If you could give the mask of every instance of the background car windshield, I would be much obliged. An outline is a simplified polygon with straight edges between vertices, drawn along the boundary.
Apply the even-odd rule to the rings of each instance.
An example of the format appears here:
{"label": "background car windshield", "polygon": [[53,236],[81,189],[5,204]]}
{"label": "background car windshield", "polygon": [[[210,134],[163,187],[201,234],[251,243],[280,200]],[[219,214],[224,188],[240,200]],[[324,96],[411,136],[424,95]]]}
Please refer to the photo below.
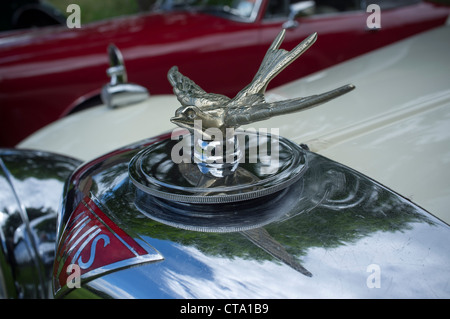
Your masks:
{"label": "background car windshield", "polygon": [[258,0],[163,0],[159,6],[164,9],[184,8],[188,7],[195,8],[202,10],[223,12],[240,17],[245,18],[249,18],[251,15]]}

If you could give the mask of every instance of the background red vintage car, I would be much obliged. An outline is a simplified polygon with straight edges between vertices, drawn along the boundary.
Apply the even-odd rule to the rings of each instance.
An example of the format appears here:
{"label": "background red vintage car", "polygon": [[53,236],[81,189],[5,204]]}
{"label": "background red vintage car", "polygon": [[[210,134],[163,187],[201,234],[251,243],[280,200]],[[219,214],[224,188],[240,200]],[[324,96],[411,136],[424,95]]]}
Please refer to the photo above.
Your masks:
{"label": "background red vintage car", "polygon": [[318,32],[319,37],[315,45],[300,59],[275,79],[271,85],[276,86],[422,31],[444,24],[449,14],[449,8],[431,3],[411,0],[395,1],[370,1],[381,6],[380,18],[381,28],[369,29],[367,22],[372,12],[368,12],[364,1],[315,1],[315,8],[296,17],[289,26],[285,24],[289,19],[289,1],[252,0],[232,2],[252,6],[234,10],[227,6],[225,11],[207,7],[177,7],[81,25],[80,29],[71,29],[64,25],[17,31],[10,31],[0,34],[0,146],[12,146],[39,128],[61,117],[85,107],[97,99],[102,86],[109,81],[105,71],[108,66],[107,47],[112,42],[123,52],[129,80],[147,87],[151,94],[171,93],[171,88],[166,78],[168,69],[176,63],[182,73],[188,76],[207,91],[231,96],[250,82],[271,42],[283,27],[289,27],[283,43],[284,49],[291,49],[311,33]]}

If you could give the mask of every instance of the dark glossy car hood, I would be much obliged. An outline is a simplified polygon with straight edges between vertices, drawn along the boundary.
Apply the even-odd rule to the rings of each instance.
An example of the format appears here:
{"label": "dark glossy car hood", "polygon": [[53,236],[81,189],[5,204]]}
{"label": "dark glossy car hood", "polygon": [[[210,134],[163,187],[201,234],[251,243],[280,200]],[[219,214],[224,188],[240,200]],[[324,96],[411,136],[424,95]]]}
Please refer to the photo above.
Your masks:
{"label": "dark glossy car hood", "polygon": [[[448,298],[450,274],[449,226],[407,200],[357,172],[309,151],[304,151],[308,166],[302,178],[288,188],[265,198],[229,204],[194,206],[156,199],[137,190],[128,176],[128,165],[132,157],[147,146],[167,137],[162,136],[112,153],[85,165],[76,171],[67,190],[66,201],[59,227],[59,242],[54,270],[54,286],[57,297],[150,298],[418,298]],[[201,218],[211,225],[211,230],[195,231],[184,229],[183,223],[176,227],[155,220],[152,216],[176,214],[187,217],[186,224]],[[243,230],[220,232],[216,227],[219,220],[230,213],[234,216],[247,217],[256,224]],[[67,278],[63,271],[70,263],[78,261],[87,267],[81,269],[81,288],[66,286]],[[273,220],[262,227],[257,226],[258,215],[271,214]],[[112,251],[135,252],[124,259],[111,259]],[[94,229],[98,231],[98,240],[81,235]],[[80,224],[81,217],[89,220],[89,224]],[[114,244],[112,237],[121,239],[122,243]]]}

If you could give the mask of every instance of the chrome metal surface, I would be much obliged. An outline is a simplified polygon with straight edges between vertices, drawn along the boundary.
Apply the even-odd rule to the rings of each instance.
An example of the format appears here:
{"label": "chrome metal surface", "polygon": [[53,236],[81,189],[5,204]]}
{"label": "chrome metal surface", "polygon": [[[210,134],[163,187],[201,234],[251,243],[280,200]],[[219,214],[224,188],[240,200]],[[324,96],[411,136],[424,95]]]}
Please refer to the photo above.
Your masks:
{"label": "chrome metal surface", "polygon": [[133,83],[127,83],[127,74],[124,62],[123,57],[120,51],[115,45],[111,44],[108,48],[108,55],[110,63],[110,68],[107,69],[107,75],[111,78],[110,83],[103,87],[101,93],[101,98],[104,104],[111,108],[114,108],[129,105],[143,101],[149,96],[148,90],[144,87]]}
{"label": "chrome metal surface", "polygon": [[[145,193],[169,200],[194,203],[227,203],[252,199],[272,194],[285,188],[299,179],[307,164],[301,148],[292,142],[281,137],[267,135],[264,139],[259,135],[240,131],[236,135],[241,141],[243,157],[235,171],[225,177],[218,177],[209,173],[211,169],[199,170],[195,158],[191,160],[191,154],[186,158],[190,161],[174,163],[171,150],[176,149],[176,145],[185,141],[191,142],[192,135],[183,138],[181,142],[172,139],[153,144],[133,158],[129,167],[129,175],[134,185]],[[271,154],[260,151],[264,147],[271,150]],[[190,218],[195,226],[195,217]],[[248,143],[244,143],[247,136],[249,138]]]}
{"label": "chrome metal surface", "polygon": [[[185,215],[187,219],[198,213],[212,216],[209,220],[210,231],[193,231],[164,224],[147,217],[135,206],[139,196],[127,173],[129,161],[138,153],[156,141],[170,138],[165,136],[120,150],[85,165],[76,172],[71,180],[61,220],[63,227],[84,196],[94,197],[100,203],[104,213],[122,227],[156,249],[164,257],[163,261],[145,264],[112,272],[82,283],[81,288],[75,288],[58,297],[149,298],[427,298],[450,298],[450,248],[447,243],[450,236],[449,226],[406,199],[359,173],[328,159],[308,151],[304,152],[308,166],[301,178],[291,186],[292,193],[287,196],[288,188],[265,201],[244,201],[228,206],[221,204],[202,205],[203,212],[194,205],[186,205],[163,200],[147,201],[148,209],[155,211],[164,209]],[[216,214],[227,213],[225,208],[238,214],[243,211],[272,213],[273,219],[263,227],[224,233],[213,229],[218,220]]]}
{"label": "chrome metal surface", "polygon": [[50,153],[20,150],[0,149],[0,284],[0,297],[11,298],[46,298],[51,296],[50,282],[53,263],[56,235],[56,221],[63,191],[64,183],[69,176],[81,162],[74,159]]}
{"label": "chrome metal surface", "polygon": [[303,1],[295,3],[294,3],[290,5],[289,10],[290,8],[290,13],[287,21],[283,24],[283,28],[288,29],[292,29],[298,27],[299,24],[297,20],[295,20],[299,14],[303,12],[307,12],[309,10],[314,9],[316,5],[315,1]]}

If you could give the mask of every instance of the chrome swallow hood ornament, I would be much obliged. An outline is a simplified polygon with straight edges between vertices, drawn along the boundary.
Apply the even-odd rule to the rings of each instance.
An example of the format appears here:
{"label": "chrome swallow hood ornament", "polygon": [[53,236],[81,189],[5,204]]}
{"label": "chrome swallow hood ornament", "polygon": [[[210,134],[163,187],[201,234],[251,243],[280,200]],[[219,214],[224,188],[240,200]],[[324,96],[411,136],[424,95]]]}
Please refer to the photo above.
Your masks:
{"label": "chrome swallow hood ornament", "polygon": [[181,104],[170,121],[182,128],[182,134],[172,134],[172,138],[152,145],[135,156],[129,164],[129,173],[132,181],[141,192],[175,202],[202,204],[238,202],[270,195],[285,189],[300,179],[308,165],[304,155],[304,150],[297,144],[278,135],[278,130],[274,129],[256,132],[242,131],[240,126],[268,119],[274,116],[297,112],[316,106],[342,95],[354,89],[353,84],[346,85],[322,94],[269,103],[265,99],[264,95],[269,82],[291,63],[308,49],[317,39],[317,33],[311,35],[289,52],[279,48],[285,36],[285,30],[282,30],[273,42],[267,52],[258,71],[249,85],[243,89],[232,99],[219,94],[208,93],[187,77],[180,73],[175,65],[168,71],[168,79],[178,100]]}
{"label": "chrome swallow hood ornament", "polygon": [[269,83],[273,79],[284,69],[313,45],[317,38],[317,33],[312,34],[292,50],[288,51],[279,48],[285,36],[285,30],[282,30],[278,35],[268,50],[257,73],[250,84],[242,90],[232,99],[222,95],[206,92],[190,79],[179,72],[176,66],[172,67],[168,73],[168,79],[173,87],[173,91],[182,105],[176,112],[175,116],[171,118],[172,123],[190,130],[195,130],[194,120],[202,120],[202,127],[204,131],[210,128],[217,128],[225,134],[227,128],[234,129],[240,126],[268,119],[275,116],[302,111],[319,105],[344,94],[354,89],[353,85],[349,84],[322,94],[296,98],[277,102],[267,103],[264,94]]}

